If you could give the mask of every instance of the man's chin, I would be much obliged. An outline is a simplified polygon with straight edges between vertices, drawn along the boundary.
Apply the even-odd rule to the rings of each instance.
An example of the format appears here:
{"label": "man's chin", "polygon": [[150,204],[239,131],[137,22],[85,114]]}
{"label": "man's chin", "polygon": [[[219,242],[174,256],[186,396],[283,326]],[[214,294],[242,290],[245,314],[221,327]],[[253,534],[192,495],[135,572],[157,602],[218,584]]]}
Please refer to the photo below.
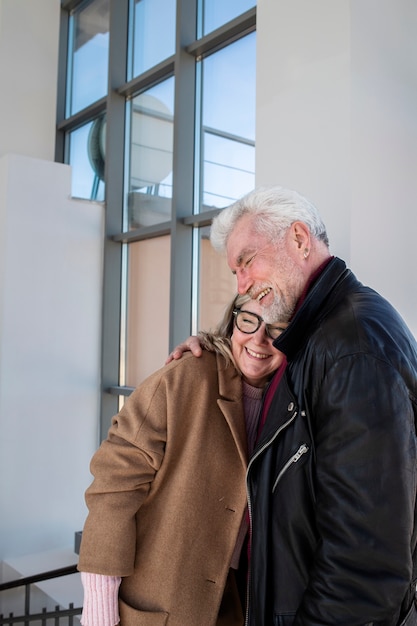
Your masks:
{"label": "man's chin", "polygon": [[292,316],[293,311],[289,309],[288,305],[281,299],[275,298],[270,304],[263,305],[262,300],[260,303],[262,307],[262,316],[266,324],[288,323]]}

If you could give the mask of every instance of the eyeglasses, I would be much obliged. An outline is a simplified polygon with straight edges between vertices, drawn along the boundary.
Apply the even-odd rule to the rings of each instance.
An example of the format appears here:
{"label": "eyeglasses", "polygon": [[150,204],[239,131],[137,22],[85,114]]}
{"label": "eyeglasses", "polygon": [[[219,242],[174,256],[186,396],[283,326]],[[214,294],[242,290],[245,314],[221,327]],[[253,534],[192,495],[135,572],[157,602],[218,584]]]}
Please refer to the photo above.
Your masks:
{"label": "eyeglasses", "polygon": [[[252,334],[256,332],[264,321],[262,317],[254,313],[240,309],[234,309],[233,314],[235,317],[235,326],[243,333],[248,334]],[[265,324],[265,331],[268,337],[275,340],[285,329],[285,327],[271,324]]]}

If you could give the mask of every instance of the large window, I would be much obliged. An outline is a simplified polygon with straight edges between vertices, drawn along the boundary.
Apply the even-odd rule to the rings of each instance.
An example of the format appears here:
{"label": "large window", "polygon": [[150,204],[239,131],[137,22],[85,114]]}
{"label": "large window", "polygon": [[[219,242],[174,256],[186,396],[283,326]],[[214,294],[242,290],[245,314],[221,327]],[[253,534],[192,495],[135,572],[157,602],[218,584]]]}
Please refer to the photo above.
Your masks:
{"label": "large window", "polygon": [[200,211],[215,207],[222,208],[254,186],[255,140],[255,33],[245,37],[201,61],[202,67],[202,122],[200,132],[202,163],[201,175],[202,179],[201,191],[202,195]]}
{"label": "large window", "polygon": [[141,93],[131,100],[129,105],[130,133],[128,137],[129,155],[129,178],[127,203],[129,228],[137,228],[171,220],[172,210],[173,135],[174,115],[174,78],[170,78]]}
{"label": "large window", "polygon": [[224,260],[211,249],[208,232],[213,215],[255,186],[255,91],[256,11],[254,0],[62,0],[61,85],[58,101],[57,159],[72,164],[72,195],[105,203],[106,224],[104,246],[102,435],[106,433],[110,419],[134,386],[163,364],[170,349],[199,328],[213,328],[234,293],[235,282]]}
{"label": "large window", "polygon": [[199,26],[197,36],[200,37],[206,35],[211,32],[229,22],[251,8],[257,3],[252,0],[201,0],[199,14]]}
{"label": "large window", "polygon": [[69,32],[68,51],[67,96],[66,108],[67,114],[71,115],[78,112],[106,95],[108,90],[108,61],[109,39],[109,0],[96,0],[88,3],[80,3],[79,9],[75,11],[69,24],[70,28]]}
{"label": "large window", "polygon": [[131,48],[132,66],[127,78],[132,78],[145,72],[171,56],[175,54],[176,0],[131,0],[131,12],[130,25],[133,31],[133,36]]}

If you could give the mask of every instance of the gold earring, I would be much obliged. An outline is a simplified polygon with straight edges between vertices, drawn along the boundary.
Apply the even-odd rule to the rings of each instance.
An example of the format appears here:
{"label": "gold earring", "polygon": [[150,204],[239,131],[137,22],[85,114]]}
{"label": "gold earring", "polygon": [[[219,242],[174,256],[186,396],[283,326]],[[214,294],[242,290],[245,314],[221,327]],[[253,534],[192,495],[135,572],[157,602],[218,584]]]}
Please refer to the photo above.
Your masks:
{"label": "gold earring", "polygon": [[307,258],[309,254],[309,249],[307,248],[306,247],[303,254],[304,258],[304,259],[308,259]]}

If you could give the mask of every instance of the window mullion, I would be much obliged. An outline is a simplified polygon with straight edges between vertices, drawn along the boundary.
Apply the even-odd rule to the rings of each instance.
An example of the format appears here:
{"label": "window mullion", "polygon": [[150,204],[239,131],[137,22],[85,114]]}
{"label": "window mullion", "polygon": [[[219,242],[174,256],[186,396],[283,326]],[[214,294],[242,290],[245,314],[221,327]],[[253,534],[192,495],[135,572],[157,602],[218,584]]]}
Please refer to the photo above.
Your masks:
{"label": "window mullion", "polygon": [[195,59],[186,52],[186,47],[196,40],[197,0],[177,0],[177,21],[175,67],[174,148],[173,195],[173,204],[171,238],[170,316],[169,341],[170,350],[191,333],[192,262],[192,229],[183,223],[183,218],[192,215],[194,186],[193,178],[194,164],[195,79]]}
{"label": "window mullion", "polygon": [[118,402],[116,397],[110,394],[106,390],[119,382],[121,325],[122,257],[122,244],[113,240],[112,235],[122,231],[123,194],[124,190],[124,143],[126,106],[124,97],[117,92],[118,87],[126,81],[128,9],[128,0],[110,0],[110,33],[107,111],[106,153],[105,168],[106,194],[104,261],[103,307],[102,348],[102,394],[101,417],[101,438],[106,435],[112,416],[118,411]]}

